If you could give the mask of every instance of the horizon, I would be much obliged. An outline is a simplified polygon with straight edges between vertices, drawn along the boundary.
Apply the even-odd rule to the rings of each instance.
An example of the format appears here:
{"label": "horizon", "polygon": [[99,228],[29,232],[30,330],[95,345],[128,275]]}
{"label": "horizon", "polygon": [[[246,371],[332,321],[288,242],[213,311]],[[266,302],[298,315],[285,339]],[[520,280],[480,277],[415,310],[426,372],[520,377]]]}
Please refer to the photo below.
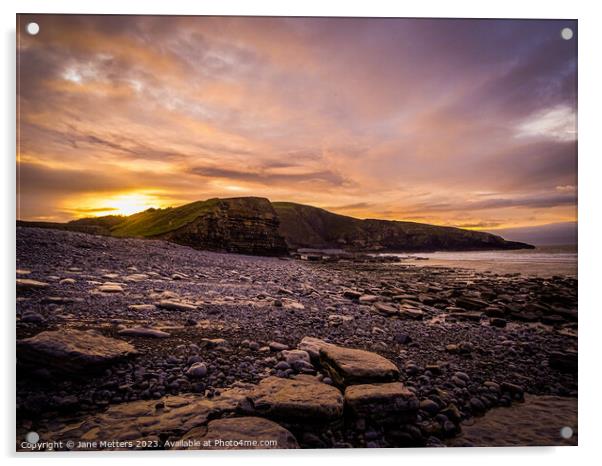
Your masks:
{"label": "horizon", "polygon": [[39,35],[31,37],[18,28],[19,62],[18,219],[61,222],[82,217],[121,214],[185,204],[200,199],[254,195],[311,205],[351,217],[406,221],[486,231],[529,227],[577,221],[576,42],[561,39],[560,28],[578,26],[571,20],[482,20],[363,18],[162,17],[160,22],[151,16],[19,15],[19,25],[35,19],[42,25]]}
{"label": "horizon", "polygon": [[[508,241],[517,241],[532,244],[537,247],[546,246],[577,245],[577,220],[570,222],[562,222],[537,225],[526,227],[477,230],[501,236]],[[97,218],[112,215],[126,218],[126,217],[150,210],[156,210],[176,208],[182,207],[187,204],[181,204],[162,207],[149,207],[143,210],[137,211],[130,213],[108,213],[101,215],[93,215],[75,218],[66,222],[81,219]],[[349,215],[345,216],[362,220],[379,220],[402,221],[371,217],[356,217]],[[259,196],[233,196],[231,197],[219,197],[216,199],[234,199],[250,197],[261,197]],[[285,200],[273,200],[266,198],[270,203],[297,203]],[[191,202],[204,202],[214,198],[199,199]],[[35,220],[17,219],[25,221],[37,221]],[[322,209],[316,206],[310,206],[314,207]],[[323,209],[333,213],[327,209]]]}

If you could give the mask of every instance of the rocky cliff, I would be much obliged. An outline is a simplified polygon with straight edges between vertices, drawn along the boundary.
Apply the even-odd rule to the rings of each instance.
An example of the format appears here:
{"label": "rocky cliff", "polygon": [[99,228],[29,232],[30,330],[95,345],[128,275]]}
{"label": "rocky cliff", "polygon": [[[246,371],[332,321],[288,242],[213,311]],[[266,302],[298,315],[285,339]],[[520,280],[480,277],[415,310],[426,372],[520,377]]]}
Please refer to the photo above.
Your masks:
{"label": "rocky cliff", "polygon": [[363,220],[337,214],[307,205],[276,201],[273,205],[280,219],[280,232],[285,238],[289,248],[339,248],[352,251],[401,251],[472,250],[517,249],[534,248],[529,244],[506,241],[501,237],[487,233],[411,222],[393,221],[369,219]]}
{"label": "rocky cliff", "polygon": [[162,239],[200,249],[258,255],[285,255],[289,249],[308,248],[334,248],[357,252],[394,251],[404,252],[415,251],[516,249],[534,248],[528,244],[508,241],[488,233],[410,222],[367,219],[363,220],[336,214],[311,206],[285,202],[270,202],[267,198],[251,197],[212,199],[190,203],[176,208],[151,209],[125,217],[109,216],[90,219],[81,219],[66,223],[28,222],[18,222],[24,226],[43,227],[120,237],[141,237]]}
{"label": "rocky cliff", "polygon": [[279,221],[275,211],[269,201],[263,198],[236,198],[218,200],[213,209],[203,213],[188,223],[176,229],[154,236],[172,242],[202,249],[258,255],[283,255],[287,253],[287,246],[284,239],[278,232]]}

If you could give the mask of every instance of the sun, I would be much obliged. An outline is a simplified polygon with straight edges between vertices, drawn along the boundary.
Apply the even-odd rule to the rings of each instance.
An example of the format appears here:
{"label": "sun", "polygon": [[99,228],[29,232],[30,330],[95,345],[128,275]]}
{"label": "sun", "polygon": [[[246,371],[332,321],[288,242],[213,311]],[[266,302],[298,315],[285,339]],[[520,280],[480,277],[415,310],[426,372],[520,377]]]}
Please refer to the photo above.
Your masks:
{"label": "sun", "polygon": [[106,205],[110,208],[110,212],[115,215],[129,215],[149,209],[149,208],[157,206],[156,199],[144,194],[125,194],[113,198],[106,201]]}
{"label": "sun", "polygon": [[67,211],[74,213],[76,217],[84,217],[114,215],[128,216],[152,208],[163,208],[169,205],[166,200],[161,198],[157,193],[135,192],[120,192],[115,194],[100,196],[92,196],[80,197],[75,200],[71,199],[65,207]]}

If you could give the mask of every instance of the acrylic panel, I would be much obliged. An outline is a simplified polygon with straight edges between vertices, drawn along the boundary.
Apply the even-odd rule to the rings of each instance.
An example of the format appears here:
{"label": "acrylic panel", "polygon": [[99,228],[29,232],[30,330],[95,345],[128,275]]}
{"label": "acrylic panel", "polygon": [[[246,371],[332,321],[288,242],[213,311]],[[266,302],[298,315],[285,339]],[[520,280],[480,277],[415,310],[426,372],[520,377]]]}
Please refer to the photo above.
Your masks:
{"label": "acrylic panel", "polygon": [[577,445],[577,20],[55,15],[17,15],[17,77],[16,450],[21,451],[91,451],[161,449],[271,449]]}

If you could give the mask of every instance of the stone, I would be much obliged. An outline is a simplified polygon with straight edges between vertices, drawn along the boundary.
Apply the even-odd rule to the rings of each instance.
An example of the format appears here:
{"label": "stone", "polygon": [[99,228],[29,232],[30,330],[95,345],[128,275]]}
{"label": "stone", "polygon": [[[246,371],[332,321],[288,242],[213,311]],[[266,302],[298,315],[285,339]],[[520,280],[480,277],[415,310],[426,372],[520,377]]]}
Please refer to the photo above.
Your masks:
{"label": "stone", "polygon": [[346,348],[330,344],[327,344],[320,347],[320,363],[337,385],[344,386],[355,384],[359,384],[383,382],[391,382],[397,380],[400,373],[398,367],[387,359],[375,353],[362,350]]}
{"label": "stone", "polygon": [[206,366],[203,362],[194,362],[189,368],[186,372],[186,375],[192,378],[202,378],[206,376],[208,372],[208,370]]}
{"label": "stone", "polygon": [[507,323],[508,322],[504,319],[495,317],[497,318],[491,318],[490,321],[490,325],[495,327],[502,328],[506,327]]}
{"label": "stone", "polygon": [[393,338],[396,343],[403,344],[403,345],[408,344],[412,341],[411,337],[407,334],[400,332],[399,332],[395,334]]}
{"label": "stone", "polygon": [[377,297],[379,296],[366,294],[367,295],[361,295],[359,298],[360,305],[361,304],[368,304],[373,303],[379,300],[381,298]]}
{"label": "stone", "polygon": [[404,318],[410,319],[419,320],[423,318],[425,314],[422,310],[417,308],[405,305],[400,305],[398,312],[398,316]]}
{"label": "stone", "polygon": [[288,350],[289,348],[289,346],[285,344],[279,342],[271,341],[268,346],[273,351],[279,352],[278,351]]}
{"label": "stone", "polygon": [[456,298],[455,305],[459,307],[470,310],[479,310],[488,307],[488,303],[487,302],[477,298],[473,298],[465,296],[460,297]]}
{"label": "stone", "polygon": [[[64,443],[69,440],[78,439],[83,441],[96,442],[111,440],[116,444],[102,449],[109,450],[131,450],[131,447],[120,447],[116,442],[130,441],[135,443],[139,441],[157,441],[165,439],[176,441],[194,428],[206,426],[210,419],[235,412],[239,404],[245,397],[249,386],[224,390],[220,394],[209,399],[201,395],[188,394],[177,396],[167,396],[153,400],[141,400],[113,405],[101,413],[88,415],[79,420],[60,429],[52,429],[52,438]],[[76,443],[75,450],[96,450],[99,448],[88,448],[84,445],[79,448]],[[50,438],[49,434],[44,435],[44,428],[37,430],[43,438]],[[146,449],[142,446],[137,447],[141,449]]]}
{"label": "stone", "polygon": [[142,327],[134,327],[130,328],[126,328],[119,331],[118,332],[119,335],[139,337],[160,338],[166,338],[170,336],[170,334],[166,332],[159,330],[150,328]]}
{"label": "stone", "polygon": [[132,311],[141,312],[151,312],[156,310],[158,308],[153,304],[137,304],[133,305],[128,305],[128,310]]}
{"label": "stone", "polygon": [[47,367],[57,371],[77,375],[83,372],[99,369],[124,358],[137,354],[137,352],[133,346],[125,341],[103,336],[95,332],[70,329],[63,329],[54,331],[44,331],[32,337],[17,341],[17,354],[19,362],[36,367]]}
{"label": "stone", "polygon": [[352,321],[355,317],[346,315],[338,314],[331,314],[328,316],[328,320],[331,325],[338,325],[343,324],[343,323]]}
{"label": "stone", "polygon": [[76,280],[72,278],[65,278],[61,280],[60,279],[59,284],[66,285],[71,284],[75,284],[76,282]]}
{"label": "stone", "polygon": [[293,365],[299,361],[304,361],[310,364],[310,356],[307,351],[296,349],[291,350],[282,350],[282,356],[289,365]]}
{"label": "stone", "polygon": [[44,322],[45,322],[45,318],[40,314],[35,312],[30,311],[25,313],[21,316],[21,321],[27,323],[40,324]]}
{"label": "stone", "polygon": [[440,409],[438,404],[432,400],[428,399],[427,399],[420,401],[419,408],[427,413],[432,416],[436,415],[439,411]]}
{"label": "stone", "polygon": [[520,386],[512,383],[506,382],[502,382],[500,385],[501,391],[509,393],[513,396],[518,399],[523,399],[524,395],[524,389]]}
{"label": "stone", "polygon": [[382,315],[387,316],[391,316],[398,315],[399,311],[397,307],[387,304],[380,302],[376,302],[378,303],[374,303],[373,308],[374,310]]}
{"label": "stone", "polygon": [[46,288],[50,285],[47,283],[31,279],[16,278],[16,284],[17,290],[42,289]]}
{"label": "stone", "polygon": [[408,423],[414,421],[419,407],[419,403],[416,395],[409,390],[400,382],[387,383],[365,384],[348,386],[345,390],[345,405],[347,409],[357,417],[370,419],[377,422],[392,423]]}
{"label": "stone", "polygon": [[355,291],[351,290],[347,290],[343,292],[343,296],[346,298],[353,300],[359,300],[359,299],[362,295],[362,293]]}
{"label": "stone", "polygon": [[124,277],[125,282],[140,282],[145,280],[148,279],[148,275],[144,274],[132,274]]}
{"label": "stone", "polygon": [[174,301],[170,300],[161,300],[158,304],[158,306],[164,309],[176,311],[193,311],[197,309],[197,307],[193,305]]}
{"label": "stone", "polygon": [[270,376],[262,380],[247,397],[247,402],[241,405],[242,409],[247,413],[273,419],[281,419],[288,422],[321,422],[330,421],[341,417],[343,413],[343,398],[341,392],[335,387],[322,383],[313,377],[304,375],[289,379]]}
{"label": "stone", "polygon": [[[252,449],[295,449],[300,447],[292,433],[275,422],[258,417],[245,417],[227,418],[210,421],[206,427],[198,427],[190,431],[181,438],[183,442],[194,442],[191,448],[223,450]],[[266,441],[271,442],[266,445]]]}
{"label": "stone", "polygon": [[200,340],[202,341],[207,348],[224,348],[228,345],[228,341],[222,338],[216,338],[212,339],[204,338]]}
{"label": "stone", "polygon": [[321,347],[329,345],[328,343],[320,339],[313,337],[304,337],[301,341],[297,346],[298,349],[305,351],[309,354],[312,360],[319,360],[319,352]]}
{"label": "stone", "polygon": [[120,285],[116,283],[107,282],[100,286],[99,285],[98,291],[99,291],[103,293],[119,293],[124,291],[121,285]]}

